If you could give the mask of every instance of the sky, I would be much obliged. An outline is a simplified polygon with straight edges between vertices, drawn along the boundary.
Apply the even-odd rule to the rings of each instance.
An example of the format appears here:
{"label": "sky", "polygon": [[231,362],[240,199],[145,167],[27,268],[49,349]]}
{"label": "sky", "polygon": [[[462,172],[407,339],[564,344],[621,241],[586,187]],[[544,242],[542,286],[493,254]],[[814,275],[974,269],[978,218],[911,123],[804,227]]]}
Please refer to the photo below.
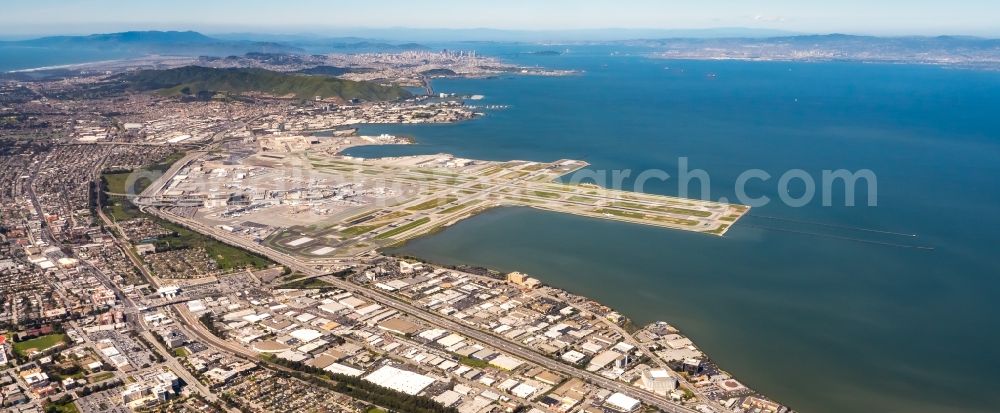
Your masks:
{"label": "sky", "polygon": [[683,29],[732,27],[763,28],[808,33],[841,33],[887,35],[925,35],[958,34],[1000,37],[1000,0],[698,0],[426,0],[282,0],[173,0],[167,1],[115,0],[68,1],[46,0],[5,0],[0,15],[0,35],[76,34],[153,29],[197,30],[208,33],[250,31],[287,34],[336,32],[340,35],[353,28],[489,28],[523,30],[568,30],[618,28],[647,29]]}

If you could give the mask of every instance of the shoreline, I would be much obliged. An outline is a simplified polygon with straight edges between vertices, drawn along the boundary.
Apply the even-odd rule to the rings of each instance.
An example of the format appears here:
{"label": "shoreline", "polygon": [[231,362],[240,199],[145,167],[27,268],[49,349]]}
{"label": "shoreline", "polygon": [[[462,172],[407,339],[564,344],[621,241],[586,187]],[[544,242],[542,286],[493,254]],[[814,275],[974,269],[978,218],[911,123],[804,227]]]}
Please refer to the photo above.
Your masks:
{"label": "shoreline", "polygon": [[[751,391],[750,395],[777,403],[767,395],[757,390],[751,385],[739,380],[738,376],[721,367],[708,353],[701,351],[696,340],[685,334],[684,330],[665,320],[654,320],[641,324],[635,323],[631,317],[591,296],[566,287],[558,286],[547,283],[544,279],[540,279],[541,284],[533,290],[538,291],[547,288],[586,300],[611,310],[612,314],[621,315],[620,321],[611,323],[618,325],[631,335],[648,330],[652,328],[665,326],[675,334],[690,340],[692,344],[703,356],[703,365],[729,377],[741,384]],[[516,270],[512,271],[504,271],[485,266],[460,264],[448,264],[413,255],[386,251],[388,249],[398,249],[400,246],[389,246],[377,250],[380,255],[402,261],[415,261],[433,267],[444,268],[477,276],[500,280],[506,280],[508,275],[515,273],[523,274]],[[692,381],[685,379],[683,387],[695,387]],[[788,413],[796,411],[785,404],[779,404],[789,409]],[[484,270],[484,274],[479,272]],[[578,304],[574,300],[574,305]]]}
{"label": "shoreline", "polygon": [[28,73],[52,70],[68,69],[79,68],[91,65],[96,65],[118,63],[128,61],[133,59],[111,59],[109,60],[91,61],[87,62],[66,64],[46,66],[12,70],[7,71],[4,73]]}
{"label": "shoreline", "polygon": [[[575,294],[567,290],[547,285],[540,289],[544,291],[550,291],[559,296],[564,295],[571,298],[573,303],[580,305],[582,310],[589,308],[596,308],[601,315],[597,318],[618,328],[625,328],[627,333],[623,335],[628,343],[634,343],[645,351],[653,352],[656,346],[652,345],[647,346],[646,341],[635,338],[632,334],[638,332],[640,333],[656,326],[664,326],[665,330],[683,340],[690,341],[688,353],[697,356],[695,373],[704,372],[700,377],[707,377],[709,371],[725,374],[729,377],[733,377],[716,365],[708,355],[698,349],[689,338],[680,334],[680,330],[672,327],[668,322],[658,321],[641,326],[634,325],[629,317],[624,317],[617,311],[595,299],[582,294]],[[702,388],[697,386],[698,381],[685,379],[681,380],[682,387],[693,392],[690,397],[696,397],[700,401],[711,404],[724,402],[704,394]],[[655,366],[669,365],[672,374],[680,376],[683,370],[675,367],[675,363],[683,362],[688,363],[690,359],[680,359],[660,356],[649,357],[649,362]],[[311,134],[327,130],[294,131],[298,133]],[[540,350],[525,346],[520,346],[543,355]],[[619,380],[630,386],[637,386],[630,380]],[[408,144],[416,142],[416,138],[409,134]],[[754,397],[768,399],[759,393],[753,392]],[[746,396],[730,396],[729,398],[738,398],[743,401]],[[449,223],[444,226],[436,227],[432,230],[443,230]],[[385,255],[384,250],[378,249],[378,255]],[[273,246],[260,245],[267,249],[273,249]],[[623,219],[611,218],[616,221],[622,221]],[[347,147],[341,147],[340,151],[347,149]],[[282,255],[287,253],[278,250]],[[287,264],[272,258],[277,262]],[[630,327],[639,327],[634,330]],[[706,370],[697,370],[703,367]],[[171,175],[166,173],[164,177]],[[151,184],[150,188],[156,186]],[[202,232],[200,227],[198,232]]]}
{"label": "shoreline", "polygon": [[946,69],[955,69],[988,72],[1000,72],[1000,62],[969,62],[965,63],[953,62],[907,60],[876,60],[854,59],[820,58],[768,57],[710,56],[670,56],[659,54],[663,52],[653,52],[642,55],[648,58],[658,60],[692,61],[711,62],[722,62],[729,61],[763,63],[797,63],[801,64],[818,63],[850,63],[868,65],[917,66],[926,67],[936,67]]}

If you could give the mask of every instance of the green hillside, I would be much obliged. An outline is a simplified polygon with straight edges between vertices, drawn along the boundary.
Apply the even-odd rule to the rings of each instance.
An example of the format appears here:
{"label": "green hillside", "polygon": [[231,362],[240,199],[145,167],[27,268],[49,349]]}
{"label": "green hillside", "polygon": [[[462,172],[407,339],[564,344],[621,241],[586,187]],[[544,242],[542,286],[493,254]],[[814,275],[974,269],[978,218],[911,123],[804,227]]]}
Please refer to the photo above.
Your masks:
{"label": "green hillside", "polygon": [[185,94],[194,95],[205,92],[219,92],[234,93],[259,92],[277,96],[292,96],[302,99],[311,99],[317,96],[324,98],[339,98],[345,100],[358,99],[372,101],[396,100],[412,96],[409,92],[398,86],[389,87],[367,82],[359,82],[323,76],[311,76],[299,74],[284,73],[260,69],[229,68],[221,69],[196,66],[187,66],[178,68],[163,70],[144,70],[122,76],[132,90],[160,90],[166,94]]}

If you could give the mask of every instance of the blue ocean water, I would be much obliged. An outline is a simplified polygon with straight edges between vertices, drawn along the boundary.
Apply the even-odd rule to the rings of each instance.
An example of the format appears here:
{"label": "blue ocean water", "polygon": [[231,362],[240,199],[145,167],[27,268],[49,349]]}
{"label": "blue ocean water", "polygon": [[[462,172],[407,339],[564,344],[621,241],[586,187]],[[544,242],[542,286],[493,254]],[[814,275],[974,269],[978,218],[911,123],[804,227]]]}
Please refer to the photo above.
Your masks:
{"label": "blue ocean water", "polygon": [[[553,285],[597,298],[641,323],[662,319],[677,325],[705,351],[745,383],[800,411],[988,412],[1000,405],[1000,355],[996,351],[1000,262],[995,253],[1000,237],[1000,185],[1000,73],[904,65],[706,61],[669,61],[610,54],[607,49],[575,49],[560,56],[510,56],[525,63],[585,70],[580,76],[552,78],[512,76],[493,79],[436,81],[436,91],[486,95],[479,104],[511,105],[477,120],[450,125],[366,127],[367,131],[414,135],[417,145],[355,148],[350,153],[363,156],[445,152],[477,159],[587,160],[594,171],[663,169],[675,177],[680,157],[710,174],[710,194],[703,194],[692,183],[690,196],[735,199],[735,181],[742,171],[757,167],[773,177],[747,185],[748,195],[778,198],[778,176],[799,167],[819,181],[822,169],[869,169],[877,176],[877,206],[866,206],[865,188],[855,188],[859,206],[845,208],[842,188],[827,208],[817,199],[801,208],[774,202],[755,209],[723,238],[521,209],[499,209],[459,223],[444,232],[410,242],[399,251],[440,262],[472,264],[528,272]],[[647,182],[645,192],[678,194],[677,180]],[[792,194],[802,194],[805,186],[792,184]]]}
{"label": "blue ocean water", "polygon": [[130,57],[136,57],[138,54],[119,51],[106,51],[86,49],[75,50],[71,49],[56,49],[41,47],[31,47],[15,45],[6,45],[0,44],[0,72],[54,66],[120,59]]}

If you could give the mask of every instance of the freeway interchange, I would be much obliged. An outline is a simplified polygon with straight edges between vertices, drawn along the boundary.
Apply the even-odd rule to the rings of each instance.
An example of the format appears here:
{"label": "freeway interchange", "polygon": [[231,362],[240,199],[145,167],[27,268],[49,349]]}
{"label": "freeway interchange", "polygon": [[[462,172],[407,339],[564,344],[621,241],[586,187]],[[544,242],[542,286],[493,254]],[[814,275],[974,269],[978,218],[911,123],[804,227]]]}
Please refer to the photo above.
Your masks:
{"label": "freeway interchange", "polygon": [[[721,235],[749,209],[743,206],[619,191],[586,184],[578,185],[557,182],[558,178],[587,166],[585,162],[569,160],[543,163],[521,161],[491,162],[464,160],[445,155],[435,155],[380,159],[358,159],[324,151],[322,145],[304,150],[278,154],[257,153],[241,159],[236,165],[214,162],[219,157],[207,151],[189,153],[133,200],[143,211],[262,256],[289,268],[303,279],[317,278],[328,284],[445,329],[451,330],[543,367],[608,389],[630,395],[665,412],[688,412],[694,410],[652,392],[557,361],[508,339],[418,307],[396,296],[330,275],[342,269],[363,267],[378,255],[377,249],[423,235],[495,206],[527,206],[539,209],[717,235]],[[239,345],[217,337],[208,332],[182,304],[173,305],[189,329],[209,344],[252,358],[254,353]],[[209,204],[209,197],[232,199],[251,193],[283,198],[294,192],[317,194],[309,203],[276,198],[258,209],[226,203]],[[269,217],[288,213],[287,205],[294,205],[297,211],[310,208],[320,223],[309,228]],[[275,228],[267,237],[252,237],[236,229],[240,224],[258,219]],[[699,397],[701,401],[721,410],[713,401]],[[217,196],[219,190],[229,191],[222,197]],[[348,186],[351,192],[337,192]],[[228,214],[237,207],[241,213]],[[314,211],[324,207],[322,215]],[[288,169],[295,171],[289,179]]]}

